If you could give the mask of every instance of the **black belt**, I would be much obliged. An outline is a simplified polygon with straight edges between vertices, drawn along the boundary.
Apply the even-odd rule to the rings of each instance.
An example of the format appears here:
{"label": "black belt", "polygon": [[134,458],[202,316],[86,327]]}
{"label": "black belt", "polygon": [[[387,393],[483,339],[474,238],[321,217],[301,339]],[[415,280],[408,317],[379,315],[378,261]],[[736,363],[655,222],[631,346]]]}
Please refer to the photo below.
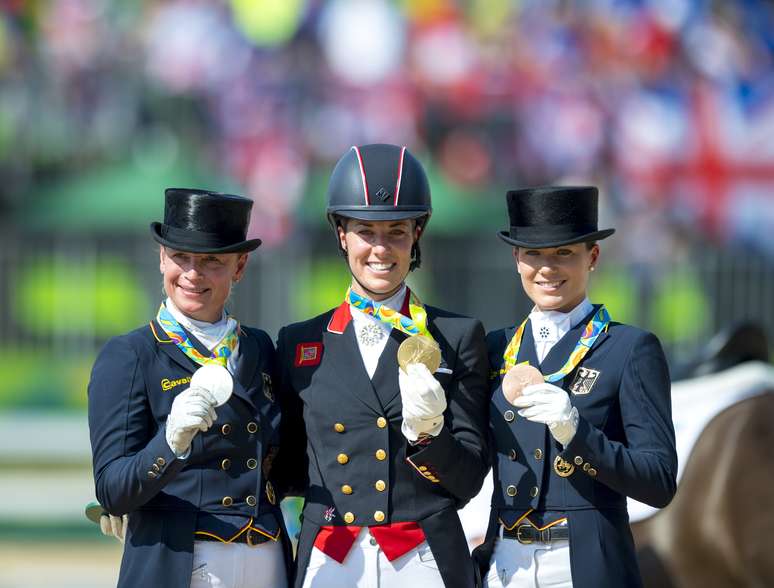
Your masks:
{"label": "black belt", "polygon": [[265,535],[251,529],[250,528],[231,541],[224,540],[211,534],[204,534],[199,532],[195,533],[195,540],[200,541],[208,541],[226,543],[244,543],[252,547],[253,547],[272,540]]}
{"label": "black belt", "polygon": [[522,525],[510,530],[503,528],[503,538],[514,539],[518,540],[521,544],[529,544],[537,542],[542,543],[549,543],[562,540],[569,540],[570,537],[568,525],[558,525],[541,530],[534,527],[531,524]]}

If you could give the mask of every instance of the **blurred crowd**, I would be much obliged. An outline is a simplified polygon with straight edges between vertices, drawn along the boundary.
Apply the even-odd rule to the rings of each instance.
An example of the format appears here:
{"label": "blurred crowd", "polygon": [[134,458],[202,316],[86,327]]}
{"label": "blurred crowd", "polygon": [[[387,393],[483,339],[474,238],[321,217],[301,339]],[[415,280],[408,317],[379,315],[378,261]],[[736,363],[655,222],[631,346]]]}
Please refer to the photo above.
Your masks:
{"label": "blurred crowd", "polygon": [[303,212],[313,184],[350,144],[384,141],[408,144],[442,182],[464,196],[454,205],[473,208],[495,199],[500,210],[504,188],[555,182],[595,182],[604,188],[606,218],[600,224],[623,228],[625,253],[646,262],[665,255],[687,239],[735,242],[774,255],[774,66],[774,7],[765,0],[588,0],[580,2],[545,0],[0,0],[0,206],[3,214],[34,203],[41,186],[68,181],[87,170],[130,159],[141,169],[183,157],[189,166],[213,169],[255,200],[261,237],[273,244],[286,239]]}

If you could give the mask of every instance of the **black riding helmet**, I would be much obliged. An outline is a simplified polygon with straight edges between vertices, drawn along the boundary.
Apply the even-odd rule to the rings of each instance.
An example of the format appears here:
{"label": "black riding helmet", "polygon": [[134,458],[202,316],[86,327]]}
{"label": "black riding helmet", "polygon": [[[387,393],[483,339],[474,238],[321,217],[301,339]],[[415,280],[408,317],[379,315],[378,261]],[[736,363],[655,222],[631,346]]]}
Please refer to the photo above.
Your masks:
{"label": "black riding helmet", "polygon": [[[340,223],[340,217],[372,221],[415,219],[420,229],[424,229],[432,212],[429,183],[422,165],[406,148],[388,144],[373,144],[361,146],[354,146],[340,158],[331,175],[327,195],[328,204],[326,212],[334,231]],[[418,240],[412,248],[411,270],[419,267],[421,260]]]}

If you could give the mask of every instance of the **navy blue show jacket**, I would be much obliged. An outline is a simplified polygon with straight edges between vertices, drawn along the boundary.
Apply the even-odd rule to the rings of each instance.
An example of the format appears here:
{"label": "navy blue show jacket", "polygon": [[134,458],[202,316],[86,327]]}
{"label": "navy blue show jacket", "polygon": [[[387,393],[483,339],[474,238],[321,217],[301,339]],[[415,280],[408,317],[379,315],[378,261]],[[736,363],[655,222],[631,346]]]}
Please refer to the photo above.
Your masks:
{"label": "navy blue show jacket", "polygon": [[199,367],[172,342],[155,320],[148,325],[108,341],[96,359],[88,389],[88,407],[96,496],[105,509],[115,515],[130,514],[118,584],[119,588],[146,586],[188,588],[192,574],[194,534],[203,524],[229,527],[229,521],[254,523],[283,542],[288,570],[290,565],[290,551],[277,500],[271,484],[271,462],[279,446],[280,409],[273,384],[275,351],[271,339],[261,330],[241,326],[238,362],[233,394],[226,404],[216,409],[218,417],[211,429],[194,437],[188,458],[177,459],[165,439],[165,423],[175,396],[188,388],[193,372]]}
{"label": "navy blue show jacket", "polygon": [[[443,361],[435,375],[446,393],[447,405],[442,432],[425,447],[411,447],[401,432],[402,406],[398,380],[397,348],[407,336],[393,328],[372,379],[367,372],[357,344],[348,304],[306,321],[283,328],[278,335],[278,355],[283,391],[283,428],[281,458],[285,490],[305,496],[303,524],[298,546],[296,587],[301,587],[315,538],[321,526],[350,524],[362,527],[401,522],[416,522],[422,528],[446,587],[470,588],[473,584],[474,568],[457,511],[479,492],[488,469],[487,424],[488,383],[484,331],[479,321],[427,306],[428,330],[440,345]],[[341,491],[347,485],[352,491]]]}
{"label": "navy blue show jacket", "polygon": [[[577,432],[566,448],[553,439],[545,425],[523,419],[502,393],[503,354],[517,328],[512,327],[492,332],[487,336],[491,374],[490,431],[492,437],[494,488],[487,542],[475,552],[483,573],[487,570],[496,535],[501,524],[511,529],[528,510],[538,519],[543,511],[565,513],[569,523],[572,576],[575,588],[604,588],[635,587],[641,584],[626,506],[626,496],[656,507],[668,505],[676,490],[677,461],[671,411],[669,370],[659,341],[654,335],[634,327],[614,322],[600,335],[579,365],[556,384],[566,390],[580,417]],[[546,375],[560,370],[579,340],[590,315],[555,344],[542,363],[538,362],[530,323],[525,326],[517,363],[528,362]],[[554,464],[558,457],[564,461],[563,473],[571,472],[566,478],[557,474]]]}

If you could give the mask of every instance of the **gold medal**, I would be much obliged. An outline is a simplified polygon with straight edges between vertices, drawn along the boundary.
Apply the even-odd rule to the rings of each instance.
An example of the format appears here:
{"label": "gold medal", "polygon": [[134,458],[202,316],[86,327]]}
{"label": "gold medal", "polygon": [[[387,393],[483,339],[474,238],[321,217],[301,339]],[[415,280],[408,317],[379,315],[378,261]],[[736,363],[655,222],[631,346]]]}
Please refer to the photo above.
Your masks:
{"label": "gold medal", "polygon": [[422,363],[427,367],[431,374],[436,372],[441,363],[441,354],[439,345],[434,340],[424,336],[417,335],[409,337],[400,344],[397,354],[398,362],[403,371],[407,373],[407,366],[411,363]]}
{"label": "gold medal", "polygon": [[568,477],[574,472],[575,468],[573,464],[563,459],[561,456],[557,455],[554,461],[553,467],[556,474],[561,477]]}

